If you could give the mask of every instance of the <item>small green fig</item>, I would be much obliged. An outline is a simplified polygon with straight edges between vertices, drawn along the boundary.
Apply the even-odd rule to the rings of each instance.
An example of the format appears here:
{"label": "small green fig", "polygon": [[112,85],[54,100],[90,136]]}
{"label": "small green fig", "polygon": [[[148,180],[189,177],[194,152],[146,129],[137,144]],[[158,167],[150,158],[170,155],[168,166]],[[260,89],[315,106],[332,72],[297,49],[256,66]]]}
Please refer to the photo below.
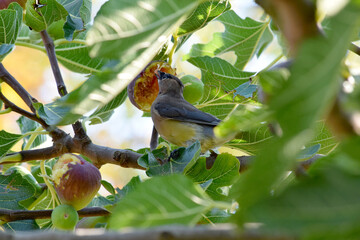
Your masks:
{"label": "small green fig", "polygon": [[59,230],[73,230],[79,220],[79,216],[76,210],[73,206],[72,206],[64,204],[58,206],[52,211],[51,218],[54,227]]}
{"label": "small green fig", "polygon": [[101,185],[101,175],[99,170],[92,164],[88,162],[81,157],[77,155],[67,153],[61,156],[53,168],[52,175],[54,183],[55,189],[62,204],[67,204],[72,206],[77,210],[81,209],[87,206],[91,201],[94,197],[98,191]]}
{"label": "small green fig", "polygon": [[194,76],[192,75],[185,75],[180,79],[184,85],[183,95],[185,99],[186,100],[191,103],[193,104],[198,102],[202,99],[204,92],[204,86],[203,82]]}

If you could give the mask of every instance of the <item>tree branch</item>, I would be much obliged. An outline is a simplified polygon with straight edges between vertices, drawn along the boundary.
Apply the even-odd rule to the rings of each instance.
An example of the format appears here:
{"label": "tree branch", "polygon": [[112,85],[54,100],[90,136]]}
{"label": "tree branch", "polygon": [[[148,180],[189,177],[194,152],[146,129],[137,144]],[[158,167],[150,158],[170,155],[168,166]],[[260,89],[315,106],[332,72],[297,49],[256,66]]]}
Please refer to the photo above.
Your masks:
{"label": "tree branch", "polygon": [[0,63],[0,79],[2,80],[12,88],[22,99],[25,102],[32,112],[35,112],[35,110],[32,104],[33,102],[37,102],[37,100],[30,95],[14,77],[6,70],[2,63]]}
{"label": "tree branch", "polygon": [[315,7],[311,1],[301,0],[255,0],[256,4],[257,3],[275,20],[288,42],[291,55],[296,55],[298,49],[302,42],[306,39],[314,36],[320,33],[320,32],[317,26],[315,15]]}
{"label": "tree branch", "polygon": [[40,33],[47,53],[50,63],[55,79],[57,86],[58,92],[60,96],[64,96],[68,93],[61,74],[56,55],[55,50],[54,42],[53,41],[48,34],[46,30],[44,30],[40,32]]}
{"label": "tree branch", "polygon": [[[117,149],[102,146],[91,143],[85,145],[79,142],[73,141],[75,140],[68,135],[62,137],[58,140],[54,141],[54,145],[51,147],[39,149],[27,150],[21,151],[17,153],[12,153],[5,156],[10,156],[16,154],[21,154],[21,160],[16,162],[25,162],[35,160],[45,160],[60,156],[66,153],[76,153],[81,154],[89,158],[95,166],[99,168],[105,164],[113,164],[118,165],[125,168],[132,168],[144,170],[137,162],[138,158],[143,155],[129,150]],[[1,164],[5,164],[14,163],[11,161],[5,161]]]}
{"label": "tree branch", "polygon": [[2,93],[0,89],[0,100],[4,102],[5,106],[5,110],[6,108],[10,108],[13,111],[22,115],[28,118],[41,124],[44,129],[48,129],[49,125],[42,119],[36,116],[38,115],[31,113],[19,107],[6,98]]}
{"label": "tree branch", "polygon": [[[21,220],[36,219],[47,219],[51,218],[51,214],[53,210],[36,210],[32,211],[26,210],[18,210],[0,209],[0,220],[5,222],[9,222]],[[78,211],[79,217],[86,217],[103,216],[107,216],[111,213],[105,209],[98,207],[93,207],[89,208],[85,208]]]}
{"label": "tree branch", "polygon": [[351,51],[356,54],[360,56],[360,47],[356,45],[353,43],[351,43],[350,47],[350,51]]}
{"label": "tree branch", "polygon": [[[54,42],[48,34],[46,30],[44,30],[40,32],[47,54],[54,76],[57,86],[58,92],[61,97],[66,95],[68,94],[65,83],[64,83],[59,66],[56,55]],[[78,120],[76,123],[72,125],[75,135],[78,139],[80,139],[85,142],[91,142],[90,138],[87,135],[80,122]]]}

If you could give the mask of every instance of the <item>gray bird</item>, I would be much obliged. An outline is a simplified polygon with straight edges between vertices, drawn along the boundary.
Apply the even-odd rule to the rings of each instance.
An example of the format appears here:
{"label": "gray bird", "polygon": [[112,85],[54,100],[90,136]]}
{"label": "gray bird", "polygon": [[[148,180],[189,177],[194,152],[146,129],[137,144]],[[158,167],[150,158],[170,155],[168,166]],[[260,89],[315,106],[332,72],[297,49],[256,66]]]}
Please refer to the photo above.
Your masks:
{"label": "gray bird", "polygon": [[179,78],[173,75],[159,71],[157,71],[156,74],[159,84],[159,93],[151,107],[151,115],[155,128],[162,137],[171,143],[180,146],[186,147],[198,140],[200,142],[202,152],[206,152],[208,150],[221,145],[230,140],[219,138],[214,135],[214,128],[222,121],[211,114],[201,111],[185,100],[183,96],[183,92],[184,86]]}

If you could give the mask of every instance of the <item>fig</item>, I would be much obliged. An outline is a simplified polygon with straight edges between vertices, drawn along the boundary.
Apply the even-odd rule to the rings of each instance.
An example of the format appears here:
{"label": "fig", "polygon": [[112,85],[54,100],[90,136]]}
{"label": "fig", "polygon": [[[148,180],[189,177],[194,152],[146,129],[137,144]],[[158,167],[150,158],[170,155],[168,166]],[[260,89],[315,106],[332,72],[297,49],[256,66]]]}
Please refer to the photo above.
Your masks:
{"label": "fig", "polygon": [[146,112],[150,112],[152,103],[156,98],[159,91],[159,87],[157,78],[154,72],[157,70],[175,75],[176,75],[175,69],[170,66],[169,63],[162,61],[153,61],[129,84],[127,89],[129,98],[133,105],[139,109]]}
{"label": "fig", "polygon": [[58,206],[52,211],[51,218],[53,225],[56,229],[63,230],[73,230],[79,220],[79,216],[76,210],[73,206],[63,204]]}
{"label": "fig", "polygon": [[13,2],[16,2],[21,5],[21,7],[25,8],[25,5],[27,0],[3,0],[1,1],[0,2],[0,9],[4,9],[8,8],[9,4]]}
{"label": "fig", "polygon": [[202,99],[204,92],[204,86],[203,82],[194,76],[192,75],[186,75],[180,78],[180,79],[184,85],[183,95],[185,99],[186,100],[192,104],[194,104],[198,102]]}
{"label": "fig", "polygon": [[91,201],[94,197],[98,191],[101,185],[101,175],[99,170],[92,164],[88,162],[78,155],[72,154],[67,153],[67,154],[62,155],[53,167],[52,172],[52,176],[55,188],[55,189],[62,204],[67,204],[73,206],[77,210],[81,209],[87,206]]}

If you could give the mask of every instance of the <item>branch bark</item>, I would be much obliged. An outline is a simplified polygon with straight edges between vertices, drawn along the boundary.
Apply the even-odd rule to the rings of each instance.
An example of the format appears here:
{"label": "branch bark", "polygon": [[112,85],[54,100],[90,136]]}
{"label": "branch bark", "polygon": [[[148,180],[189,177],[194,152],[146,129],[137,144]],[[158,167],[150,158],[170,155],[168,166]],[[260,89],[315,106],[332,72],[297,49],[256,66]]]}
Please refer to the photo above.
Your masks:
{"label": "branch bark", "polygon": [[353,43],[351,43],[350,48],[351,51],[356,54],[360,56],[360,47],[356,45]]}
{"label": "branch bark", "polygon": [[[52,39],[48,34],[46,30],[44,30],[40,32],[47,54],[53,72],[57,87],[58,92],[61,97],[62,97],[68,94],[68,92],[66,86],[62,77],[56,55],[55,47],[54,43]],[[73,124],[72,125],[75,135],[75,137],[85,142],[91,142],[91,140],[87,135],[82,125],[79,121],[78,121]]]}
{"label": "branch bark", "polygon": [[40,34],[42,38],[50,63],[55,79],[57,86],[58,92],[60,96],[64,96],[68,93],[61,74],[56,55],[54,43],[53,41],[48,34],[46,30],[44,30],[40,32]]}
{"label": "branch bark", "polygon": [[6,98],[0,90],[0,100],[5,104],[5,108],[11,108],[11,110],[15,112],[41,124],[44,129],[48,129],[49,125],[42,119],[38,117],[37,116],[36,114],[29,112],[19,107]]}
{"label": "branch bark", "polygon": [[32,112],[35,112],[35,110],[32,104],[33,102],[37,102],[37,100],[31,96],[15,78],[6,70],[2,63],[0,63],[0,79],[2,80],[12,88],[22,99],[25,102]]}
{"label": "branch bark", "polygon": [[[0,220],[5,222],[9,222],[21,220],[36,219],[47,219],[51,218],[51,214],[53,210],[36,210],[32,211],[26,210],[18,210],[0,209]],[[87,217],[102,216],[106,216],[110,215],[110,212],[105,209],[98,207],[93,207],[91,208],[85,208],[78,211],[79,217]]]}

